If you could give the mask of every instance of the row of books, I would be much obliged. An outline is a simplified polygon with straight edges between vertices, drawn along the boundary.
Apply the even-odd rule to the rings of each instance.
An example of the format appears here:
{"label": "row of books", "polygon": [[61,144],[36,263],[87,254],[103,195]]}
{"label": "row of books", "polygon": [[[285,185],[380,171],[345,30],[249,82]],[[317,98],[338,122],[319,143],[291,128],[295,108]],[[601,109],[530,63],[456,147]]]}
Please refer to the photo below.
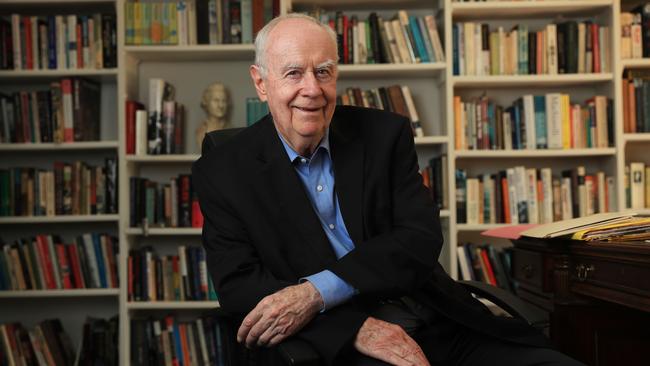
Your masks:
{"label": "row of books", "polygon": [[177,247],[178,255],[157,255],[151,246],[129,251],[128,264],[128,301],[186,301],[217,300],[217,295],[207,270],[206,256],[203,248],[181,245]]}
{"label": "row of books", "polygon": [[630,12],[623,12],[620,14],[621,34],[621,58],[625,59],[632,58],[637,58],[650,57],[650,3],[646,3],[636,7]]}
{"label": "row of books", "polygon": [[90,69],[113,68],[117,67],[117,54],[116,19],[114,14],[102,14],[97,13],[88,15],[65,15],[31,16],[12,14],[10,19],[0,18],[0,69],[29,70],[68,69]]}
{"label": "row of books", "polygon": [[514,292],[516,291],[516,282],[512,273],[512,248],[507,248],[499,249],[492,245],[488,244],[480,245],[472,243],[458,244],[457,251],[457,257],[460,276],[462,280],[467,280],[478,281],[498,287]]}
{"label": "row of books", "polygon": [[637,133],[650,132],[650,71],[646,70],[625,70],[625,76],[622,81],[623,101],[623,125],[625,133]]}
{"label": "row of books", "polygon": [[477,224],[490,223],[546,223],[599,213],[613,211],[616,193],[614,178],[600,171],[588,175],[584,166],[562,171],[560,177],[553,177],[551,168],[536,169],[517,166],[491,174],[485,174],[472,178],[462,169],[456,169],[457,219],[459,223]]}
{"label": "row of books", "polygon": [[[142,103],[130,100],[126,102],[126,154],[145,155],[149,154],[149,149],[150,143],[156,144],[152,147],[152,152],[158,150],[160,154],[183,154],[185,150],[185,137],[186,111],[184,105],[173,100],[166,100],[162,102],[162,106],[161,113],[156,112],[152,113],[147,111]],[[153,138],[149,141],[149,129],[159,137]],[[160,121],[156,120],[152,120],[149,118],[156,118],[160,117]]]}
{"label": "row of books", "polygon": [[614,124],[613,101],[603,96],[595,96],[585,101],[584,105],[572,104],[568,94],[552,93],[544,95],[525,95],[514,102],[512,106],[505,108],[496,104],[485,95],[463,103],[460,96],[454,96],[455,145],[456,149],[475,150],[546,149],[603,148],[614,146]]}
{"label": "row of books", "polygon": [[250,126],[256,122],[269,113],[268,102],[262,101],[257,97],[250,97],[246,99],[246,108],[247,126]]}
{"label": "row of books", "polygon": [[98,141],[100,137],[100,113],[101,87],[98,83],[82,78],[66,78],[50,83],[50,88],[46,90],[17,91],[9,95],[0,94],[0,143],[27,143],[89,141]]}
{"label": "row of books", "polygon": [[363,90],[357,87],[346,88],[345,92],[337,96],[337,104],[342,105],[349,105],[386,110],[400,114],[410,119],[413,132],[415,137],[422,137],[424,134],[410,89],[407,85],[394,85],[387,87],[374,88],[367,90]]}
{"label": "row of books", "polygon": [[453,75],[521,75],[544,74],[589,73],[605,73],[611,71],[611,52],[609,27],[599,25],[590,21],[582,22],[568,21],[566,22],[549,24],[537,31],[531,29],[525,24],[518,24],[508,31],[501,26],[491,32],[489,24],[472,22],[456,23],[452,26],[453,48]]}
{"label": "row of books", "polygon": [[160,320],[152,317],[145,319],[131,319],[131,364],[136,366],[159,365],[187,365],[208,366],[246,365],[253,364],[245,360],[243,347],[235,343],[235,326],[223,318],[212,315],[204,315],[192,321],[180,321],[173,316],[169,315]]}
{"label": "row of books", "polygon": [[47,319],[36,324],[33,329],[28,330],[21,323],[5,323],[0,325],[0,364],[9,366],[20,365],[56,365],[67,366],[75,364],[76,356],[72,342],[69,336],[65,331],[59,319]]}
{"label": "row of books", "polygon": [[192,187],[190,174],[182,174],[175,178],[171,178],[167,184],[155,182],[145,178],[135,177],[130,177],[130,227],[136,227],[203,227],[203,218],[196,194]]}
{"label": "row of books", "polygon": [[420,16],[409,15],[406,10],[398,10],[397,14],[390,20],[385,20],[374,12],[370,13],[366,20],[359,19],[357,15],[347,15],[340,11],[333,14],[318,11],[312,12],[312,16],[329,25],[337,34],[337,39],[340,64],[407,63],[445,62],[444,53],[434,15]]}
{"label": "row of books", "polygon": [[72,163],[55,162],[52,170],[25,167],[19,168],[0,169],[0,216],[39,216],[72,215],[117,214],[117,162],[115,158],[106,158],[103,166],[93,166],[78,160]]}
{"label": "row of books", "polygon": [[253,42],[253,37],[266,23],[279,14],[279,0],[222,0],[138,1],[129,0],[125,4],[125,41],[127,45],[174,44],[186,45],[191,44],[249,44]]}
{"label": "row of books", "polygon": [[118,362],[118,319],[117,315],[107,320],[89,317],[84,321],[81,346],[76,353],[71,339],[64,329],[60,319],[49,319],[39,322],[31,329],[27,329],[20,323],[8,323],[0,324],[0,366],[25,365],[69,366],[73,365],[88,366],[94,365],[117,366]]}
{"label": "row of books", "polygon": [[429,190],[430,196],[439,209],[445,209],[449,207],[448,176],[448,159],[447,154],[441,154],[441,155],[434,157],[429,160],[429,164],[420,171],[423,179],[423,184]]}
{"label": "row of books", "polygon": [[626,207],[635,209],[650,208],[650,165],[643,162],[632,162],[625,166],[625,177]]}
{"label": "row of books", "polygon": [[117,238],[107,234],[93,233],[86,233],[75,238],[72,243],[66,243],[57,235],[41,235],[17,240],[12,244],[3,244],[0,254],[0,290],[36,290],[102,288],[118,288],[117,256],[118,252],[118,243]]}

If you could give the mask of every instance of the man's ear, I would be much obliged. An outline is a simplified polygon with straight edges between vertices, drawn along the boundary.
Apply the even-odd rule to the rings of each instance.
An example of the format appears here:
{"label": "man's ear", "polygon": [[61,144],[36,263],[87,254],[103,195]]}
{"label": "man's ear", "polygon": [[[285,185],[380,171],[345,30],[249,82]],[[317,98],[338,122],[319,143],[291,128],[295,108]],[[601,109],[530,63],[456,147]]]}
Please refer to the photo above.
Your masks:
{"label": "man's ear", "polygon": [[267,97],[266,88],[262,74],[259,66],[255,65],[251,65],[249,71],[255,87],[258,96],[261,101],[267,101]]}

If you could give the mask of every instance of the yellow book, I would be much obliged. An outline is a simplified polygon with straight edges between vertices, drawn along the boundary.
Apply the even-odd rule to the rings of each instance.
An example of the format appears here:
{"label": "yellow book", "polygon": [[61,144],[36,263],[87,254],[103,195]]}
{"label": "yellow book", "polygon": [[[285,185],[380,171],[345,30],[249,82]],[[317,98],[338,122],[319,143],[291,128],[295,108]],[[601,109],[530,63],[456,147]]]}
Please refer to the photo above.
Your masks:
{"label": "yellow book", "polygon": [[143,4],[139,2],[135,2],[137,3],[133,3],[133,44],[138,45],[143,44],[143,31],[144,33],[143,27],[142,10]]}
{"label": "yellow book", "polygon": [[465,149],[463,141],[463,136],[465,136],[465,132],[462,127],[461,116],[461,100],[460,96],[454,96],[454,110],[455,136],[455,149]]}
{"label": "yellow book", "polygon": [[562,126],[562,143],[563,149],[570,149],[571,147],[572,128],[571,124],[570,111],[570,97],[566,94],[562,94],[561,97]]}
{"label": "yellow book", "polygon": [[169,37],[167,40],[167,44],[179,44],[178,33],[178,23],[176,5],[175,3],[167,3],[168,7],[169,19]]}

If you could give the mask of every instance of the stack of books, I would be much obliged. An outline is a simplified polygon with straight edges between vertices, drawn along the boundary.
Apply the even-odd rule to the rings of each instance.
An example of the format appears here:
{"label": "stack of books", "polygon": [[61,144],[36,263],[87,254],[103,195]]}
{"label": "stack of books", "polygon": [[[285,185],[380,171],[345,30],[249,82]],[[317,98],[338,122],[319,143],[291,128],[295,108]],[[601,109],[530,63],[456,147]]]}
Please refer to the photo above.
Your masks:
{"label": "stack of books", "polygon": [[626,133],[646,133],[650,132],[650,71],[646,70],[626,70],[625,76],[622,81],[623,99],[623,128]]}
{"label": "stack of books", "polygon": [[620,14],[621,34],[621,58],[625,59],[634,58],[645,58],[650,57],[650,3],[645,3],[635,8],[630,12],[623,12]]}
{"label": "stack of books", "polygon": [[478,281],[502,288],[509,291],[516,291],[516,283],[512,274],[512,252],[511,248],[498,249],[489,244],[479,245],[470,243],[460,244],[457,248],[457,256],[460,273],[462,280],[469,280]]}

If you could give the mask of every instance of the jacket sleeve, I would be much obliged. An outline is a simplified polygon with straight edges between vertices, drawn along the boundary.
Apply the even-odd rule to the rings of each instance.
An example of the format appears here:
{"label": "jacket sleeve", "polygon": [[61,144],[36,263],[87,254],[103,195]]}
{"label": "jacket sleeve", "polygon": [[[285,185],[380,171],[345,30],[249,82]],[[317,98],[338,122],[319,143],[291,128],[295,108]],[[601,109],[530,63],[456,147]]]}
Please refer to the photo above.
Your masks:
{"label": "jacket sleeve", "polygon": [[[240,218],[236,210],[222,194],[218,182],[207,174],[202,164],[211,165],[202,159],[193,165],[192,174],[194,188],[197,192],[204,220],[202,240],[206,253],[208,270],[219,294],[220,305],[227,312],[239,315],[244,315],[253,309],[262,298],[288,286],[299,283],[275,278],[260,260],[248,234],[249,229]],[[358,330],[368,316],[353,304],[345,304],[329,311],[319,314],[295,336],[303,339],[312,344],[328,365],[334,364],[341,351],[351,347]]]}
{"label": "jacket sleeve", "polygon": [[422,179],[419,173],[412,132],[408,121],[404,120],[394,140],[388,165],[390,180],[390,228],[377,235],[357,244],[355,248],[328,268],[358,290],[360,295],[384,298],[400,297],[419,288],[432,276],[443,242],[439,219],[439,211],[434,205],[422,183]]}

